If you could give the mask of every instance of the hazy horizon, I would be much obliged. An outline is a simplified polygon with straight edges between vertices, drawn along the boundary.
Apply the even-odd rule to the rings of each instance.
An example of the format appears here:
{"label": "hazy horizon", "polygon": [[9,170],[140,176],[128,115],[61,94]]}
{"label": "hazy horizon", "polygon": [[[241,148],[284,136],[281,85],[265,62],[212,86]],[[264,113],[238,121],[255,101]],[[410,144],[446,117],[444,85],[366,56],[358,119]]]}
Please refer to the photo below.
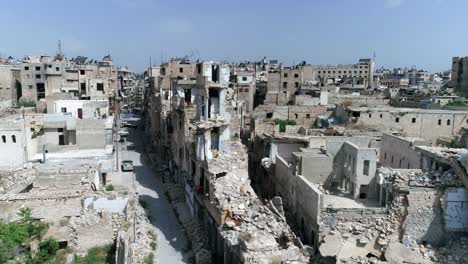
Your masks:
{"label": "hazy horizon", "polygon": [[210,0],[199,2],[186,1],[116,0],[95,1],[83,0],[76,4],[66,1],[51,0],[47,3],[34,1],[3,2],[0,30],[3,37],[0,46],[0,53],[3,57],[12,56],[19,59],[30,54],[55,54],[57,50],[57,40],[61,40],[64,54],[68,57],[83,56],[99,59],[108,54],[112,56],[116,65],[129,67],[132,71],[140,72],[149,65],[150,55],[154,64],[159,64],[161,60],[189,55],[196,59],[208,60],[247,61],[261,60],[265,55],[268,59],[276,59],[287,65],[304,61],[314,64],[344,64],[357,62],[361,58],[370,58],[376,53],[376,68],[410,67],[414,66],[432,72],[450,70],[452,56],[468,56],[468,36],[466,32],[466,14],[468,2],[461,0],[357,0],[307,1],[303,0],[285,3],[277,1],[251,1],[221,2]]}

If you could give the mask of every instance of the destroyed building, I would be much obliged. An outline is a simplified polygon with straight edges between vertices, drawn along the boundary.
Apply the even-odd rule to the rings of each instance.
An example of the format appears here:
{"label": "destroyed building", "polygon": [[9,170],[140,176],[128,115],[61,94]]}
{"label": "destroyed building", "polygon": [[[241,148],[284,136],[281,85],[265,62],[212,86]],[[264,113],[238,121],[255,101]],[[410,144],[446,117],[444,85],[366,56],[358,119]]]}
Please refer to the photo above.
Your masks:
{"label": "destroyed building", "polygon": [[0,111],[15,106],[18,100],[18,94],[21,89],[20,76],[20,67],[15,63],[0,63]]}
{"label": "destroyed building", "polygon": [[27,100],[36,101],[50,97],[60,97],[64,99],[72,98],[77,99],[87,99],[108,100],[110,104],[112,103],[117,91],[117,69],[113,66],[111,56],[106,56],[100,61],[89,60],[85,57],[79,57],[68,60],[62,56],[26,56],[18,65],[20,72],[20,84],[21,89],[19,89],[17,99],[23,98]]}
{"label": "destroyed building", "polygon": [[[67,261],[72,262],[76,255],[83,256],[91,249],[97,247],[112,246],[115,259],[115,263],[143,263],[143,259],[153,250],[149,246],[150,242],[155,240],[155,232],[138,203],[135,195],[128,195],[128,189],[120,188],[112,192],[103,191],[106,184],[105,174],[112,173],[112,155],[99,157],[93,156],[78,158],[55,157],[42,164],[36,163],[28,163],[25,167],[8,172],[0,171],[0,221],[5,222],[18,221],[18,210],[26,208],[31,209],[31,216],[34,221],[39,221],[47,224],[47,230],[43,236],[47,238],[53,238],[58,242],[60,249],[66,249]],[[35,248],[39,242],[38,237],[31,240],[31,251],[35,255]],[[111,183],[108,178],[107,184]]]}
{"label": "destroyed building", "polygon": [[230,69],[228,65],[209,61],[195,64],[193,77],[171,78],[172,83],[167,90],[159,89],[163,93],[162,98],[168,102],[167,112],[152,120],[165,120],[165,129],[160,130],[161,137],[168,137],[168,149],[165,153],[168,164],[167,168],[172,176],[172,180],[184,186],[186,204],[190,212],[208,234],[207,244],[203,246],[204,250],[209,250],[214,261],[218,263],[261,263],[265,261],[290,261],[307,262],[308,254],[287,225],[282,214],[281,202],[263,204],[250,186],[245,148],[240,142],[241,109],[239,105],[236,89],[229,88]]}
{"label": "destroyed building", "polygon": [[[449,256],[446,249],[449,244],[458,247],[465,244],[467,216],[463,206],[466,199],[466,186],[465,149],[431,148],[431,141],[415,138],[408,138],[386,134],[374,137],[312,136],[296,133],[280,132],[275,128],[269,129],[265,126],[255,130],[252,144],[249,148],[249,165],[253,188],[262,198],[282,197],[287,222],[300,237],[302,243],[314,247],[317,261],[329,261],[333,263],[400,263],[404,260],[414,263],[460,263],[462,257]],[[379,159],[386,165],[401,168],[408,166],[413,169],[396,169],[379,167]]]}

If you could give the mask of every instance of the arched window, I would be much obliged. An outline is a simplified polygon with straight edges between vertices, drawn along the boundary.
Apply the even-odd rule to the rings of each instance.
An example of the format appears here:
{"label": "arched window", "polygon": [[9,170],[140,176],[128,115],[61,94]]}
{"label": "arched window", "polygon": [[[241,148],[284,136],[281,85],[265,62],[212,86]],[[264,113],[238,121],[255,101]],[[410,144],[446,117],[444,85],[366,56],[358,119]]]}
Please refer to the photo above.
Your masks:
{"label": "arched window", "polygon": [[2,142],[5,143],[6,143],[6,136],[4,135],[2,135]]}
{"label": "arched window", "polygon": [[17,136],[13,135],[10,137],[12,138],[12,142],[15,143],[16,143],[16,137]]}

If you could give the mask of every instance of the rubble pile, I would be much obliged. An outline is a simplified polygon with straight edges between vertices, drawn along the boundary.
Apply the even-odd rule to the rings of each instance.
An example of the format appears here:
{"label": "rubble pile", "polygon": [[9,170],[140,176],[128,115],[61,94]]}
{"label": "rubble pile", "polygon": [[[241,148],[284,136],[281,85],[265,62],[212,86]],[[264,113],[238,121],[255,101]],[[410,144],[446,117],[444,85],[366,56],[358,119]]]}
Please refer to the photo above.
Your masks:
{"label": "rubble pile", "polygon": [[179,221],[184,228],[187,237],[191,243],[192,251],[196,253],[195,258],[197,263],[211,263],[211,251],[209,250],[208,239],[207,241],[208,236],[204,228],[199,224],[197,220],[188,213],[188,209],[185,203],[185,192],[183,187],[181,184],[173,183],[170,179],[169,173],[165,172],[163,176],[165,180],[163,185],[166,191],[166,194],[172,206],[175,211]]}
{"label": "rubble pile", "polygon": [[460,264],[468,262],[468,237],[462,237],[459,239],[454,241],[450,241],[446,246],[438,249],[439,250],[433,251],[431,249],[425,250],[429,253],[426,254],[432,255],[432,259],[434,263],[447,264]]}
{"label": "rubble pile", "polygon": [[225,222],[220,228],[222,236],[234,247],[239,244],[240,251],[238,255],[247,263],[262,263],[266,261],[275,262],[303,263],[309,261],[309,254],[287,224],[282,206],[282,198],[278,197],[264,205],[250,186],[250,181],[247,174],[246,155],[242,146],[233,145],[232,152],[219,157],[210,161],[210,170],[224,169],[229,172],[221,177],[211,179],[214,183],[214,203],[220,212],[224,212],[226,217],[221,220]]}
{"label": "rubble pile", "polygon": [[0,195],[10,190],[16,186],[22,185],[26,185],[32,183],[36,177],[37,173],[32,163],[27,163],[24,167],[18,168],[14,170],[5,172],[0,172]]}
{"label": "rubble pile", "polygon": [[131,257],[132,263],[145,263],[145,258],[155,251],[151,246],[152,243],[156,243],[156,248],[158,245],[158,240],[157,233],[154,226],[150,222],[146,215],[145,210],[136,202],[137,200],[135,196],[133,200],[134,202],[133,206],[134,212],[134,218],[129,220],[127,227],[124,232],[130,233],[130,238],[134,237],[133,236],[133,232],[135,229],[135,236],[133,240],[129,241],[131,249],[130,252],[132,253]]}
{"label": "rubble pile", "polygon": [[404,186],[431,187],[443,185],[444,186],[462,186],[462,183],[453,171],[454,170],[449,170],[442,173],[437,171],[423,171],[419,169],[394,169],[382,167],[383,168],[379,168],[379,176],[384,177],[393,181],[399,185]]}

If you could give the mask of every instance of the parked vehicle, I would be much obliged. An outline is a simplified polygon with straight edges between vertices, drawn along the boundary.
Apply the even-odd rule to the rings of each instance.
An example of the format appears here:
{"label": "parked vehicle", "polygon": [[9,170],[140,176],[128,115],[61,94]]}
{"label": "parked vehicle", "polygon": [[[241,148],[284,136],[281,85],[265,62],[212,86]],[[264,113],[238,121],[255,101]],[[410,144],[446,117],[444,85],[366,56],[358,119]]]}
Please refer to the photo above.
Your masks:
{"label": "parked vehicle", "polygon": [[133,161],[129,160],[123,160],[121,165],[122,171],[133,171]]}
{"label": "parked vehicle", "polygon": [[124,129],[122,129],[117,132],[121,137],[125,137],[129,135],[129,134],[128,130]]}

